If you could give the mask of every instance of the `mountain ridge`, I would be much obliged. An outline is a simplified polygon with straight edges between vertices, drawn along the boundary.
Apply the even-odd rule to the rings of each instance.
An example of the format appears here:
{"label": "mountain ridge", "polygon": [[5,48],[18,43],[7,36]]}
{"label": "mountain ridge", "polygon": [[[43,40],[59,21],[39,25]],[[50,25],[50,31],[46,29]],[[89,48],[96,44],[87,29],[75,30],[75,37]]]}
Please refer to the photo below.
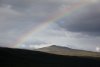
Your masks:
{"label": "mountain ridge", "polygon": [[51,45],[51,46],[40,48],[35,50],[38,51],[45,52],[54,54],[63,55],[77,56],[89,56],[96,57],[100,57],[100,53],[99,52],[95,52],[82,50],[74,49],[67,47],[59,46],[55,45]]}

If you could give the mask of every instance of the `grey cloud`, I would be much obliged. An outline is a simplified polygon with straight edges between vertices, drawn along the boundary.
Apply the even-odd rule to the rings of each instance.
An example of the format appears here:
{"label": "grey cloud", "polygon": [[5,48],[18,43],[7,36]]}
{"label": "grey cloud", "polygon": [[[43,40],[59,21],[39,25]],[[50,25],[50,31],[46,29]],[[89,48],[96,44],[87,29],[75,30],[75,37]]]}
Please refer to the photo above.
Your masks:
{"label": "grey cloud", "polygon": [[27,8],[31,6],[32,1],[35,2],[32,0],[23,0],[25,1],[21,0],[15,0],[17,1],[13,0],[2,0],[1,3],[3,5],[11,5],[13,9],[14,8],[17,8],[15,9],[19,8],[23,8],[21,9]]}
{"label": "grey cloud", "polygon": [[25,42],[26,45],[38,45],[45,44],[49,44],[47,42],[39,40],[33,39],[33,40]]}
{"label": "grey cloud", "polygon": [[[2,0],[1,3],[3,5],[11,5],[11,8],[15,10],[23,11],[32,7],[34,7],[38,8],[38,5],[40,9],[42,6],[46,7],[46,5],[50,5],[47,7],[50,8],[49,6],[50,6],[56,7],[54,6],[58,4],[55,2],[51,2],[48,0],[49,1],[45,0],[15,0],[17,1],[13,0]],[[51,4],[52,4],[53,5],[51,5]]]}
{"label": "grey cloud", "polygon": [[[14,29],[16,33],[21,34],[23,34],[27,32],[31,29],[35,28],[37,26],[41,23],[45,22],[45,19],[54,13],[56,12],[54,12],[58,6],[57,2],[56,4],[54,3],[47,3],[47,0],[45,3],[45,0],[43,0],[43,3],[41,0],[41,2],[38,0],[39,1],[35,0],[34,1],[32,0],[27,0],[29,1],[25,0],[24,1],[22,0],[15,0],[17,1],[11,0],[0,0],[2,2],[0,2],[2,5],[0,8],[2,8],[0,11],[1,12],[3,13],[0,13],[0,20],[1,20],[3,16],[4,20],[1,21],[0,30],[2,33],[6,33],[10,31],[12,29]],[[24,12],[19,11],[20,9]],[[24,8],[27,10],[22,9]],[[10,4],[11,6],[11,7],[9,6]],[[18,13],[20,15],[17,15]],[[15,14],[16,12],[17,14]]]}
{"label": "grey cloud", "polygon": [[65,20],[64,23],[59,23],[59,26],[69,31],[74,32],[79,32],[84,34],[93,35],[100,35],[100,7],[97,6],[99,5],[100,6],[99,4],[95,5],[92,5],[86,8],[81,11],[80,10],[77,14],[73,14],[70,18],[63,19]]}
{"label": "grey cloud", "polygon": [[[1,6],[5,6],[5,5],[11,5],[11,9],[17,10],[16,11],[22,11],[22,12],[26,10],[35,7],[35,8],[38,8],[39,7],[39,8],[42,8],[42,7],[48,7],[46,8],[47,10],[50,11],[50,8],[52,12],[55,9],[55,6],[57,8],[57,6],[61,5],[61,4],[67,4],[67,5],[70,5],[76,2],[80,2],[81,0],[17,0],[15,1],[15,0],[0,0],[0,4],[1,4]],[[48,9],[49,9],[49,10]]]}
{"label": "grey cloud", "polygon": [[10,20],[19,21],[17,22],[22,21],[24,22],[28,20],[33,21],[40,21],[38,22],[43,21],[48,18],[50,17],[48,16],[51,16],[56,13],[56,11],[61,4],[60,4],[57,2],[49,2],[49,0],[48,1],[44,0],[40,1],[42,0],[15,0],[17,1],[11,0],[5,0],[1,1],[2,6],[0,7],[6,6],[10,6],[10,8],[9,9],[17,12],[22,15],[18,16],[15,15],[11,17],[11,15],[7,16],[9,15],[6,15],[7,19],[5,20],[10,19],[8,20],[12,21]]}

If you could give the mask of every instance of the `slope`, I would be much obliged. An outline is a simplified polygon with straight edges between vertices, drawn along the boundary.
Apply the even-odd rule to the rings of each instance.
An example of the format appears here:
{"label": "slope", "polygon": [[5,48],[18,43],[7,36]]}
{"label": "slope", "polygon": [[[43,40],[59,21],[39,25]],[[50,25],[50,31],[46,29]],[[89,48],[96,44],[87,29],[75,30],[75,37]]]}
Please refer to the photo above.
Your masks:
{"label": "slope", "polygon": [[72,56],[65,56],[57,55],[46,53],[41,52],[37,51],[33,51],[27,50],[17,49],[5,48],[1,47],[0,50],[0,67],[100,67],[100,60],[96,60],[92,59],[84,58]]}
{"label": "slope", "polygon": [[54,45],[51,46],[38,49],[35,50],[38,51],[50,53],[54,54],[63,55],[76,56],[80,56],[93,57],[99,57],[100,59],[100,53],[96,52],[87,51],[83,50],[72,49],[67,47],[58,46]]}

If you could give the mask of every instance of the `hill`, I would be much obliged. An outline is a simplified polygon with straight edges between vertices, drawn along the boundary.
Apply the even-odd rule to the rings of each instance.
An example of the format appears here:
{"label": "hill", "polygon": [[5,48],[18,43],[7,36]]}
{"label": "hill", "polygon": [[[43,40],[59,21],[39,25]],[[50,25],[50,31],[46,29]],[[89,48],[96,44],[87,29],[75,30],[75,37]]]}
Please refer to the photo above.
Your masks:
{"label": "hill", "polygon": [[100,60],[93,59],[81,57],[69,56],[65,56],[52,54],[36,51],[27,50],[19,49],[15,49],[0,47],[0,67],[100,67]]}
{"label": "hill", "polygon": [[100,53],[96,52],[87,51],[83,50],[72,49],[67,47],[58,46],[54,45],[51,46],[38,49],[35,50],[38,51],[50,53],[54,54],[63,55],[75,56],[79,56],[92,57],[99,57],[100,59]]}

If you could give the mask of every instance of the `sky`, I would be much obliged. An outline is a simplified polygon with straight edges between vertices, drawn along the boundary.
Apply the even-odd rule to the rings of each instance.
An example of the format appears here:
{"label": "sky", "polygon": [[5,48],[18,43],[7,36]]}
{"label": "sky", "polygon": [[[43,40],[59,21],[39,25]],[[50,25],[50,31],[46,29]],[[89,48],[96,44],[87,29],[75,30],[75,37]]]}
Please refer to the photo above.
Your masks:
{"label": "sky", "polygon": [[[10,47],[15,46],[17,47],[12,47],[15,48],[34,49],[45,47],[52,45],[55,45],[69,47],[75,49],[87,50],[92,51],[100,51],[100,1],[98,0],[0,0],[0,46],[6,47]],[[81,3],[84,3],[84,6],[87,2],[92,4],[76,10],[76,11],[71,13],[67,16],[63,18],[58,21],[54,21],[54,23],[46,28],[38,33],[25,41],[25,42],[20,44],[20,46],[17,46],[14,44],[24,37],[25,38],[29,32],[33,31],[38,27],[49,19],[55,16],[61,12],[62,13],[66,11],[66,12],[74,7],[76,3],[79,7]]]}

